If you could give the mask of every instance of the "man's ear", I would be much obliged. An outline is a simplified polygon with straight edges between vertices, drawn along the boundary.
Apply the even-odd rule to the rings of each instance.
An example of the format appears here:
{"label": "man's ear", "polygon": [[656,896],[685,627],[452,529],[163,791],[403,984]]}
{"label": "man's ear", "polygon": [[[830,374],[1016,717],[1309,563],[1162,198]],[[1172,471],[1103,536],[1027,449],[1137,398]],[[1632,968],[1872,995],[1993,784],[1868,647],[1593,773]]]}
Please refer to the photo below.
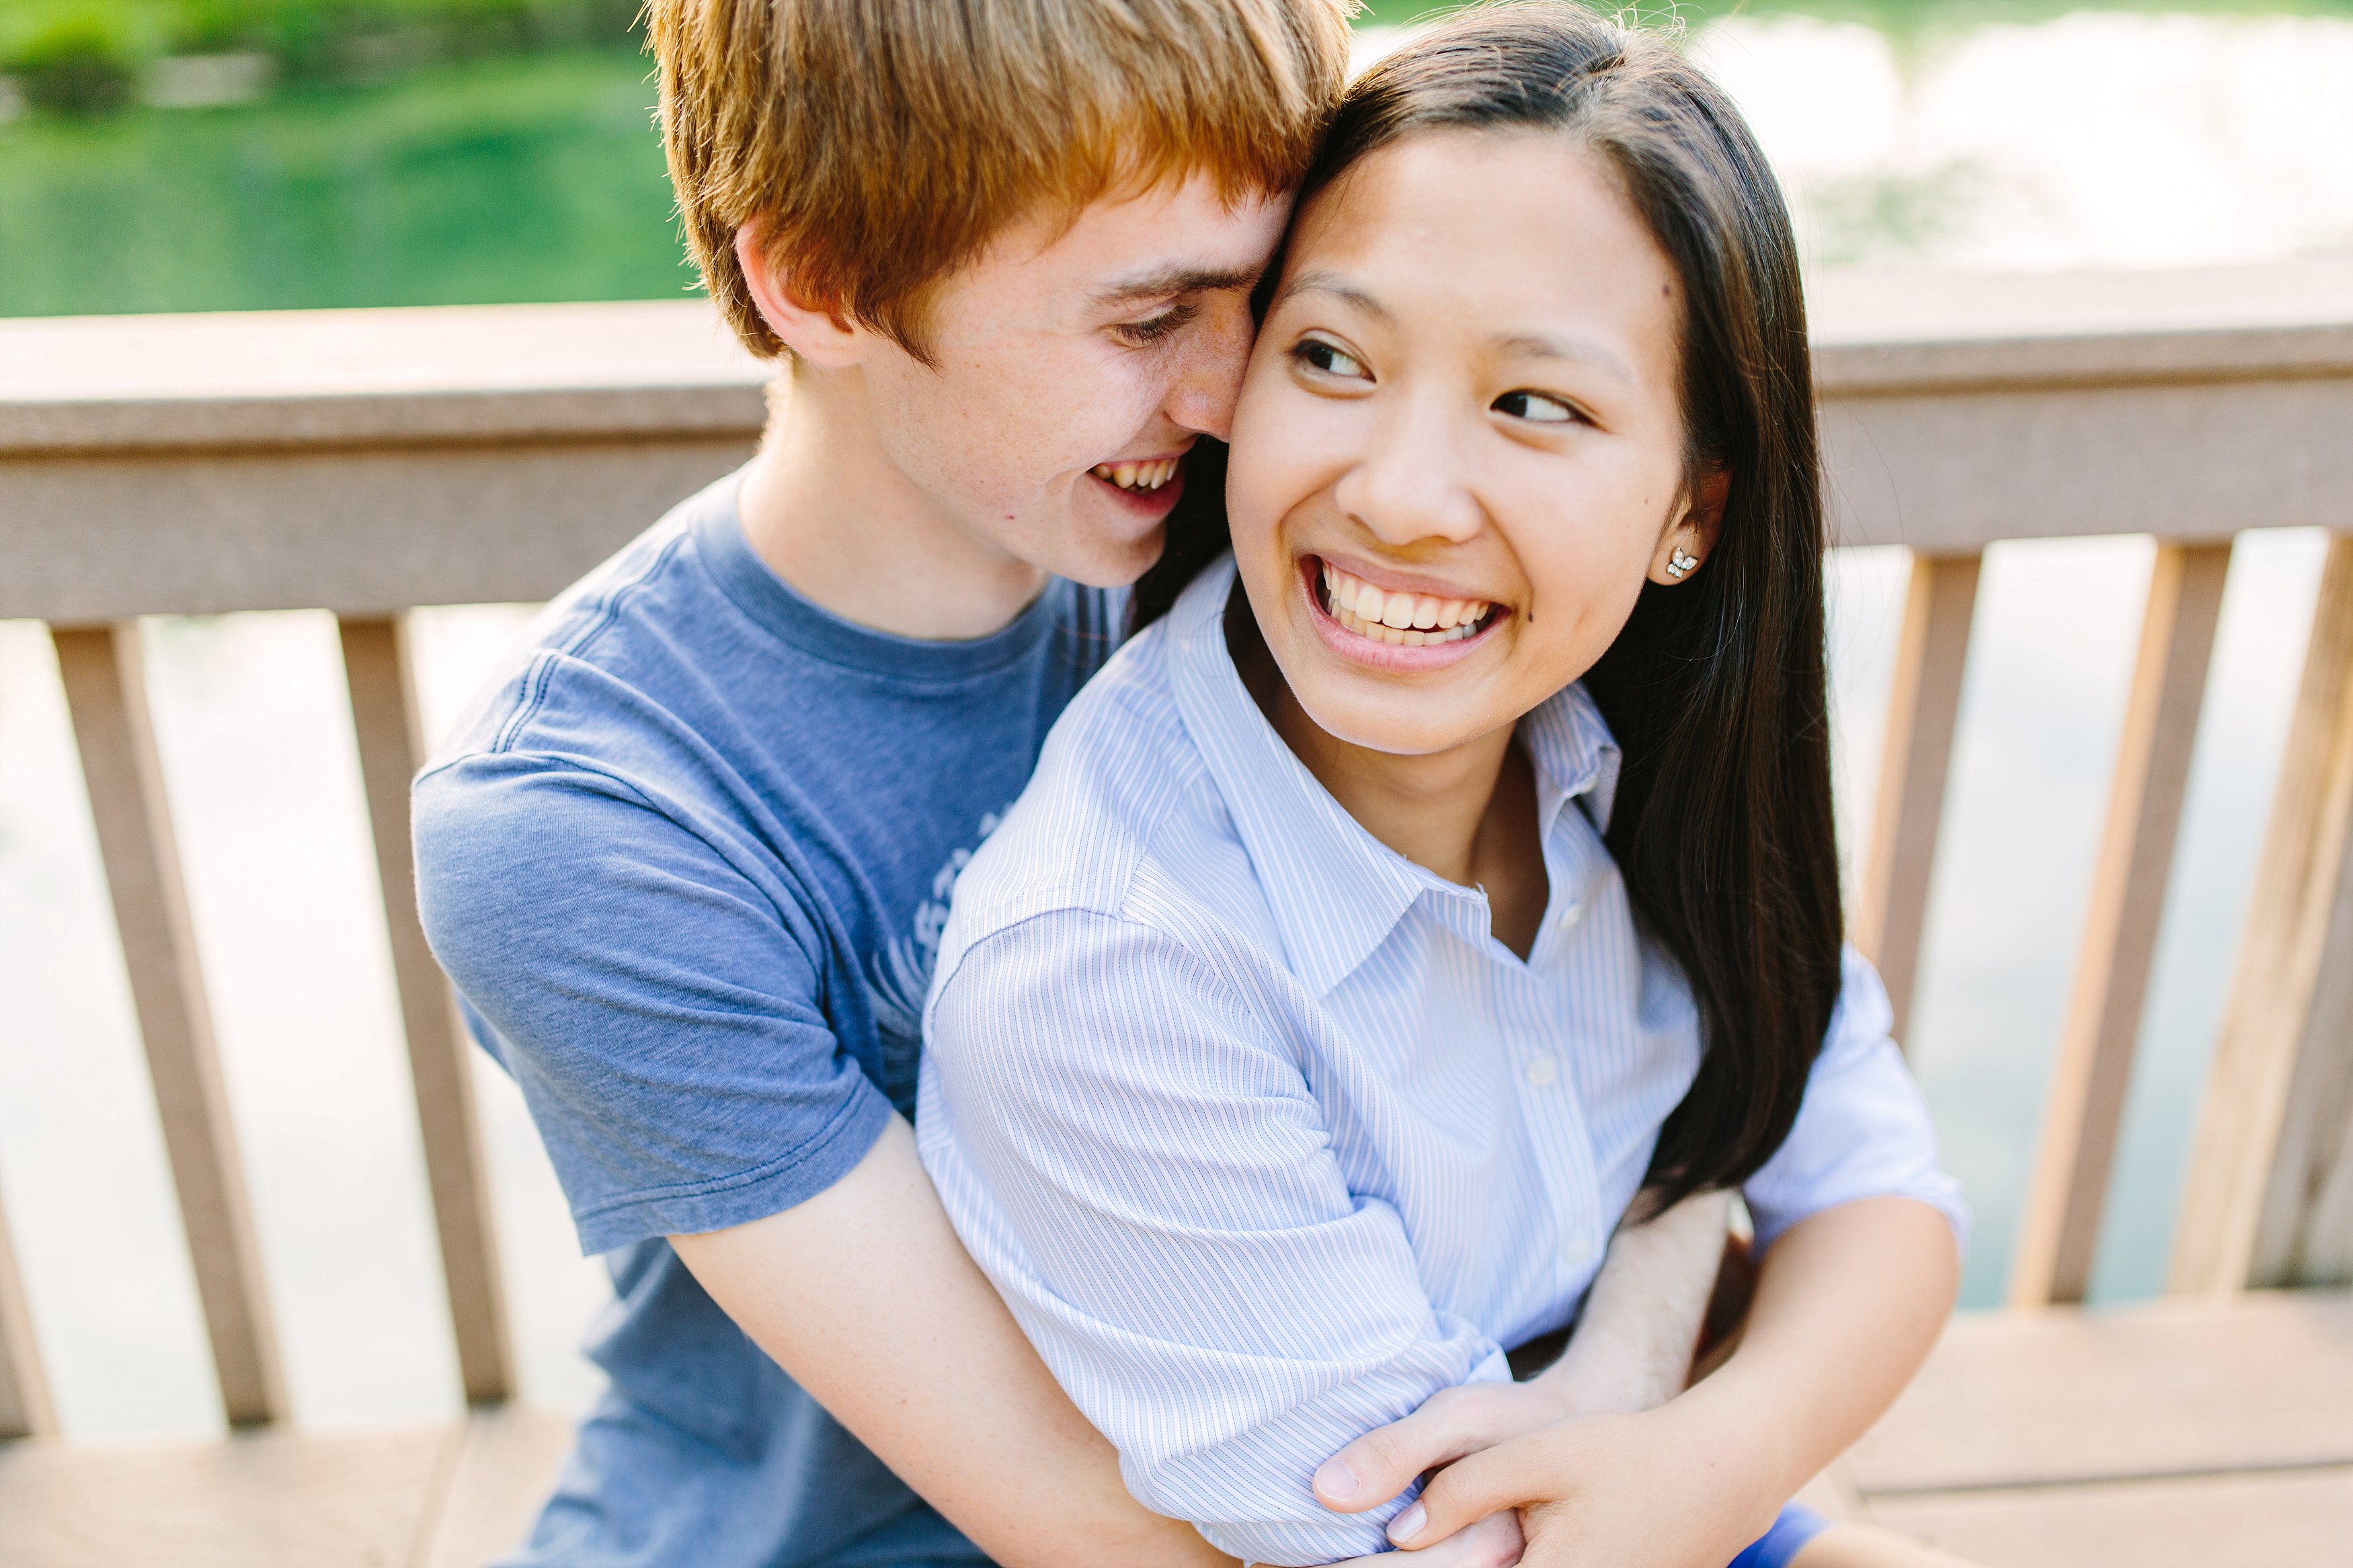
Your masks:
{"label": "man's ear", "polygon": [[738,227],[734,239],[736,258],[753,302],[768,327],[798,357],[821,369],[843,369],[861,362],[872,335],[859,324],[838,313],[812,309],[797,300],[768,255],[759,226],[748,221]]}
{"label": "man's ear", "polygon": [[1659,541],[1646,574],[1649,581],[1670,586],[1689,579],[1713,551],[1718,538],[1732,477],[1728,468],[1712,466],[1704,470],[1686,500],[1681,515],[1670,523]]}

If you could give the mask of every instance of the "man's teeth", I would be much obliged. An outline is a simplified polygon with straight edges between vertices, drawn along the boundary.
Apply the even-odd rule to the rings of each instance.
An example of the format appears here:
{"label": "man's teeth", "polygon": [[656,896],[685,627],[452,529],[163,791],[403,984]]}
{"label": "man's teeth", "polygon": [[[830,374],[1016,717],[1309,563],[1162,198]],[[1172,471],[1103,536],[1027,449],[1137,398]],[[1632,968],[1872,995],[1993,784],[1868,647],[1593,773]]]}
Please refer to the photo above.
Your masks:
{"label": "man's teeth", "polygon": [[1124,489],[1148,492],[1161,488],[1174,477],[1179,466],[1179,459],[1169,458],[1141,462],[1107,463],[1095,466],[1091,471],[1093,476],[1112,483]]}
{"label": "man's teeth", "polygon": [[1487,601],[1440,598],[1424,595],[1384,591],[1326,563],[1322,569],[1331,615],[1348,631],[1393,645],[1416,646],[1448,643],[1473,636],[1493,607]]}

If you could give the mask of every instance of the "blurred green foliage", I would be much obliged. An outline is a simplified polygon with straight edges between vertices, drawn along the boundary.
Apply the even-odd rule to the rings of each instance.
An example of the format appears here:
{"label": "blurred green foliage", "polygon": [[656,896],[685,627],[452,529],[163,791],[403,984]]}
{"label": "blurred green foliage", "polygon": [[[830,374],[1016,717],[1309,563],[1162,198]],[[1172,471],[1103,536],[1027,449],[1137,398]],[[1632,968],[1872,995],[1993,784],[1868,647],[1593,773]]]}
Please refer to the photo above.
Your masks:
{"label": "blurred green foliage", "polygon": [[142,71],[163,56],[250,53],[266,57],[286,82],[367,82],[435,63],[623,41],[629,37],[640,0],[9,0],[0,6],[0,72],[21,79],[27,98],[38,107],[82,114],[118,106],[130,99]]}
{"label": "blurred green foliage", "polygon": [[659,141],[650,124],[649,62],[635,52],[606,49],[438,67],[376,88],[293,88],[251,106],[198,111],[139,110],[94,121],[29,115],[0,128],[0,316],[679,297],[695,282],[684,261]]}

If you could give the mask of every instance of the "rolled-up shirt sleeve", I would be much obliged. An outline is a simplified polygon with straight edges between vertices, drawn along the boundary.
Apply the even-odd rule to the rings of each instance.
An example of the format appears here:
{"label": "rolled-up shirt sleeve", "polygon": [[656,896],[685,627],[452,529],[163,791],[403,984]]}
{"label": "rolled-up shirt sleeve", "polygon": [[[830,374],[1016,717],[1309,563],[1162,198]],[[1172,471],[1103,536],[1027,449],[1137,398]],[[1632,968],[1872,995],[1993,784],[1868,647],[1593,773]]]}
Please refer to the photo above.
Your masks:
{"label": "rolled-up shirt sleeve", "polygon": [[1472,1325],[1432,1310],[1398,1213],[1386,1203],[1352,1193],[1332,1153],[1324,1117],[1291,1051],[1235,981],[1165,933],[1103,913],[1065,909],[1030,917],[946,955],[930,1009],[919,1128],[924,1159],[956,1228],[1075,1404],[1116,1445],[1129,1489],[1150,1509],[1190,1521],[1216,1546],[1255,1563],[1315,1564],[1386,1549],[1381,1528],[1404,1500],[1359,1515],[1333,1514],[1314,1499],[1310,1479],[1320,1462],[1366,1431],[1407,1415],[1441,1387],[1509,1375],[1497,1345]]}
{"label": "rolled-up shirt sleeve", "polygon": [[1841,993],[1796,1121],[1784,1144],[1743,1188],[1760,1252],[1795,1223],[1839,1205],[1867,1197],[1893,1195],[1915,1199],[1943,1214],[1965,1253],[1971,1216],[1956,1181],[1938,1167],[1935,1135],[1925,1100],[1892,1037],[1893,1013],[1883,985],[1870,963],[1850,947],[1843,955]]}

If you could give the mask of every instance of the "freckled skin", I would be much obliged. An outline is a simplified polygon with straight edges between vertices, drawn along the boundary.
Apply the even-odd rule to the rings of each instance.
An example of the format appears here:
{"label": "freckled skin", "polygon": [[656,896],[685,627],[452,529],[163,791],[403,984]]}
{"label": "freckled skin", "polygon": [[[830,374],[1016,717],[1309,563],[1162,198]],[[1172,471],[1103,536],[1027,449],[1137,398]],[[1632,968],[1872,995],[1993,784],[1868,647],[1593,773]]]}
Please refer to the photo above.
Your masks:
{"label": "freckled skin", "polygon": [[[928,365],[871,325],[810,309],[791,297],[788,257],[771,264],[752,230],[738,235],[738,252],[762,315],[794,353],[787,394],[740,491],[745,534],[761,558],[807,597],[853,622],[928,639],[985,636],[1003,626],[1056,574],[1101,587],[1130,583],[1159,557],[1171,489],[1153,501],[1124,494],[1089,474],[1099,464],[1176,458],[1203,436],[1225,437],[1253,335],[1247,292],[1273,249],[1289,208],[1289,193],[1224,199],[1205,177],[1016,223],[940,286],[928,305]],[[1115,285],[1158,278],[1220,279],[1218,283],[1106,295]],[[1134,328],[1165,316],[1168,330],[1140,338]]]}
{"label": "freckled skin", "polygon": [[[1268,648],[1304,716],[1337,742],[1392,754],[1433,757],[1461,747],[1497,754],[1517,720],[1588,669],[1621,629],[1646,577],[1660,582],[1672,544],[1704,553],[1714,513],[1685,497],[1672,267],[1597,160],[1564,140],[1535,134],[1451,132],[1418,136],[1367,157],[1303,214],[1238,405],[1229,491],[1239,570]],[[1297,563],[1326,552],[1431,576],[1499,605],[1499,622],[1468,658],[1439,671],[1370,670],[1333,651],[1317,630]],[[1299,356],[1310,341],[1341,350],[1362,374],[1332,374]],[[1577,358],[1533,353],[1507,341],[1543,337],[1580,346]],[[1301,282],[1328,278],[1380,309]],[[1514,416],[1530,409],[1577,416],[1567,420]]]}
{"label": "freckled skin", "polygon": [[1106,315],[1088,303],[1101,281],[1158,255],[1172,236],[1214,236],[1213,258],[1254,270],[1272,249],[1287,204],[1262,200],[1229,211],[1207,180],[1088,209],[1078,226],[1040,220],[1017,225],[944,289],[934,309],[934,369],[905,356],[876,356],[865,376],[880,449],[896,469],[950,512],[982,520],[992,541],[1008,554],[1097,586],[1130,583],[1159,555],[1159,522],[1140,524],[1088,474],[1092,466],[1118,457],[1176,455],[1204,433],[1224,437],[1252,334],[1246,297],[1239,291],[1202,301],[1202,315],[1185,331],[1145,349],[1130,348],[1101,331]]}

